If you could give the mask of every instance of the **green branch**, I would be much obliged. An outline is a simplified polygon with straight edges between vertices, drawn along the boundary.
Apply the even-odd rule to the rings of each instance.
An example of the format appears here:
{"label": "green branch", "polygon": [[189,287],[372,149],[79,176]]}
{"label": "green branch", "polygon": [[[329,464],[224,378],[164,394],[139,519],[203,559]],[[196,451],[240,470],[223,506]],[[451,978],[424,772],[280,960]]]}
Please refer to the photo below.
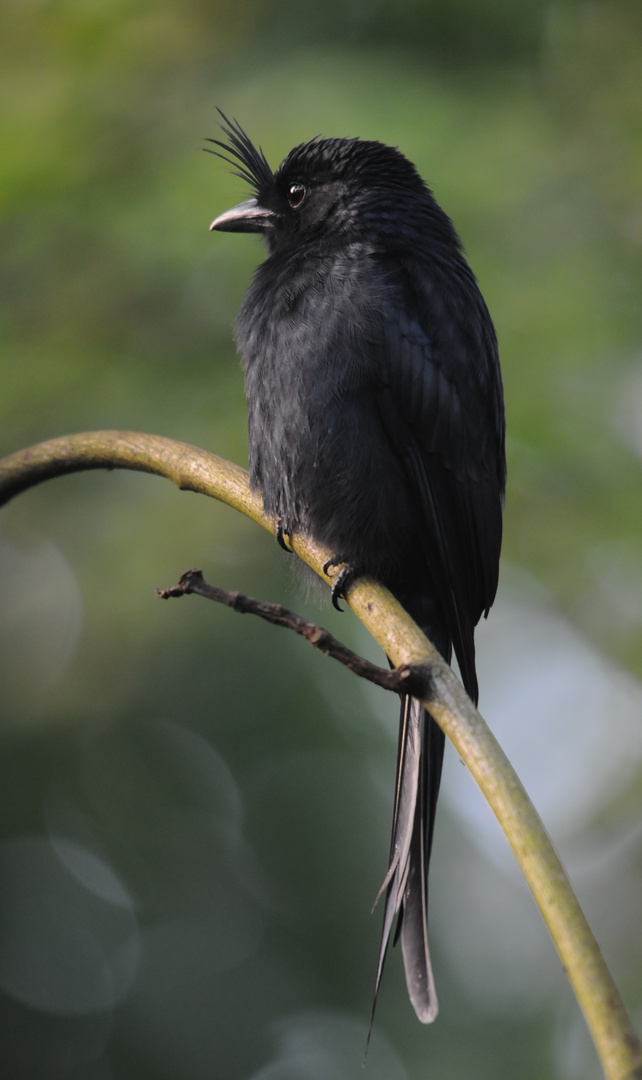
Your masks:
{"label": "green branch", "polygon": [[[451,670],[410,617],[386,589],[372,579],[360,578],[348,589],[348,604],[398,667],[402,665],[424,666],[429,673],[421,699],[454,745],[486,797],[508,839],[552,937],[586,1019],[607,1080],[642,1080],[642,1049],[622,1001],[561,864],[533,806],[504,753]],[[44,442],[0,461],[0,505],[40,482],[63,474],[95,468],[125,468],[166,476],[180,488],[205,494],[223,501],[274,533],[274,522],[264,515],[260,497],[250,490],[245,471],[203,450],[165,438],[128,432],[92,432]],[[332,554],[303,537],[293,537],[293,549],[327,582],[322,567]]]}

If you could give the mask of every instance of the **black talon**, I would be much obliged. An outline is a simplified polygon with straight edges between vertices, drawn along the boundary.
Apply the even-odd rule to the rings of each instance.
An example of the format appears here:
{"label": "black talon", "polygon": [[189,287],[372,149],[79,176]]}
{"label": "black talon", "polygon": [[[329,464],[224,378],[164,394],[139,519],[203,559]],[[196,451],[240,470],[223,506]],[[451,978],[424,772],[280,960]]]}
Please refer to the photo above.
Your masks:
{"label": "black talon", "polygon": [[280,518],[277,523],[276,532],[276,538],[279,545],[286,553],[293,553],[293,548],[286,542],[285,537],[290,535],[286,531]]}
{"label": "black talon", "polygon": [[[340,598],[345,598],[346,592],[353,580],[357,577],[359,572],[356,567],[348,563],[344,563],[331,587],[331,598],[334,608],[342,613],[343,609],[338,602]],[[336,556],[326,561],[323,567],[323,572],[327,575],[329,568],[339,565],[343,561],[341,557]]]}

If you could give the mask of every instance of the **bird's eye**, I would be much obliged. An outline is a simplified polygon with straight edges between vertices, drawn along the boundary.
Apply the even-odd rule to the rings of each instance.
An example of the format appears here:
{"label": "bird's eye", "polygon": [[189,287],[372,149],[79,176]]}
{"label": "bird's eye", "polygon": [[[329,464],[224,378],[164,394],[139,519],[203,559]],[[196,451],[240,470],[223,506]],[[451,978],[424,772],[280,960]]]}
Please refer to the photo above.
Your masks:
{"label": "bird's eye", "polygon": [[294,210],[301,205],[306,194],[306,189],[304,185],[299,183],[294,183],[289,186],[287,195],[289,204]]}

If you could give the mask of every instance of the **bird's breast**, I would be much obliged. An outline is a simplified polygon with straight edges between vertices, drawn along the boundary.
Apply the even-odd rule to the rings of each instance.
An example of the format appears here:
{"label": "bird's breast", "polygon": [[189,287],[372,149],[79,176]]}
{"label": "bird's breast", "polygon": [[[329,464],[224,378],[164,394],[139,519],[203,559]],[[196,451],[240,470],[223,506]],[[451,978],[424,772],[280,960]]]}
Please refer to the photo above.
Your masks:
{"label": "bird's breast", "polygon": [[[377,402],[384,338],[378,283],[363,272],[367,267],[347,267],[343,261],[337,266],[311,268],[310,273],[268,278],[263,267],[249,293],[238,322],[238,340],[243,363],[248,407],[251,481],[262,493],[266,511],[280,518],[288,529],[305,532],[333,549],[344,551],[360,536],[359,545],[372,541],[372,547],[390,548],[389,537],[380,537],[381,529],[393,530],[395,514],[408,513],[403,471],[382,428]],[[381,499],[387,503],[387,513],[381,514]]]}

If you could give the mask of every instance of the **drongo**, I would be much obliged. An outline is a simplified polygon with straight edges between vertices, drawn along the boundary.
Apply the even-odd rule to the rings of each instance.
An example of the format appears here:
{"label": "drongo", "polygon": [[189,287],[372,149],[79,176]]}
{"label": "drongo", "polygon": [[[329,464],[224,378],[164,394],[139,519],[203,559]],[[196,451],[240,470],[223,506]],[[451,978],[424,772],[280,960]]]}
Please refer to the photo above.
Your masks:
{"label": "drongo", "polygon": [[[248,401],[250,482],[262,495],[265,511],[275,517],[280,543],[299,532],[327,547],[340,570],[333,591],[334,602],[360,572],[376,577],[392,591],[449,663],[454,650],[467,694],[478,701],[473,629],[492,604],[497,588],[506,471],[503,396],[496,338],[492,321],[453,225],[409,160],[393,147],[355,138],[316,138],[294,147],[275,172],[238,124],[222,115],[224,140],[210,140],[252,190],[252,197],[215,218],[211,230],[262,234],[268,255],[256,271],[235,326]],[[385,908],[375,987],[375,1001],[395,915],[410,999],[420,1020],[433,1021],[438,1009],[427,938],[427,879],[444,748],[443,732],[417,701],[405,695],[401,702],[398,758],[389,869],[384,882]]]}

